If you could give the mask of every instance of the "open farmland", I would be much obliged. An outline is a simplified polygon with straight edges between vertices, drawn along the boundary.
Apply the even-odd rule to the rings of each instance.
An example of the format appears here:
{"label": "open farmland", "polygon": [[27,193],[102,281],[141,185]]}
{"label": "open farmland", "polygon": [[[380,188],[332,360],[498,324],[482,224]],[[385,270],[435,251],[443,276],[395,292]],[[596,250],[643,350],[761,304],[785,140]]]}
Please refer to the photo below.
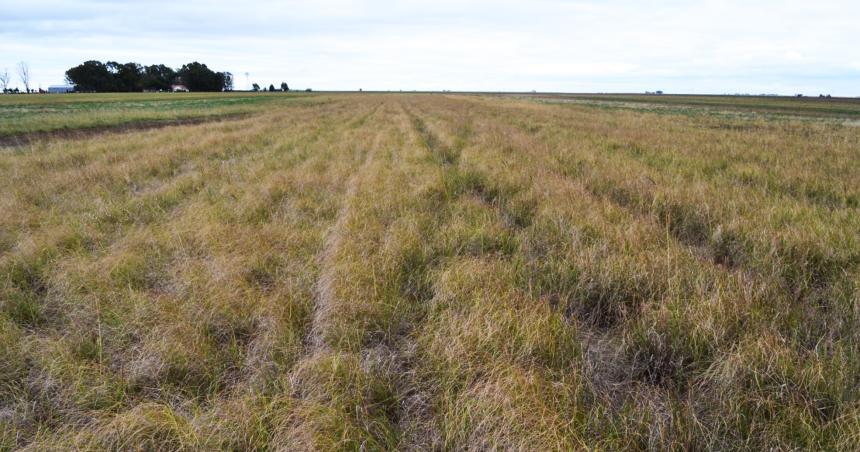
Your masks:
{"label": "open farmland", "polygon": [[[690,98],[649,104],[650,99],[562,101],[566,97],[364,94],[0,96],[0,275],[0,449],[282,450],[643,449],[857,449],[860,433],[860,103],[783,99]],[[191,118],[198,122],[137,129],[126,125]],[[606,107],[620,102],[654,108]]]}
{"label": "open farmland", "polygon": [[674,113],[685,112],[693,114],[711,113],[724,115],[735,113],[756,113],[772,116],[785,116],[802,119],[825,118],[850,119],[860,119],[860,99],[842,98],[823,98],[805,97],[801,98],[768,96],[727,96],[705,95],[648,95],[626,94],[540,94],[528,96],[546,102],[567,102],[582,103],[619,108],[632,108],[655,111],[668,110]]}
{"label": "open farmland", "polygon": [[282,102],[298,100],[302,95],[294,94],[287,98],[271,94],[255,93],[199,93],[165,94],[154,93],[150,94],[77,94],[73,96],[0,96],[0,145],[22,144],[42,138],[65,136],[81,136],[115,128],[148,128],[187,123],[195,123],[207,120],[237,118]]}

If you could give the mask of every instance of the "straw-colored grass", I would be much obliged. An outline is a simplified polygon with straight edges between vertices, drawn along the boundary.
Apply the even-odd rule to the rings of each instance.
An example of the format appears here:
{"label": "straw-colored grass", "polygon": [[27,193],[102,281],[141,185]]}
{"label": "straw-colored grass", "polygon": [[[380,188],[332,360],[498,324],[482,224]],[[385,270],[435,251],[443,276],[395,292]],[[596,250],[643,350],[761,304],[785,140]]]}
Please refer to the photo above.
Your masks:
{"label": "straw-colored grass", "polygon": [[801,449],[854,450],[860,438],[860,128],[829,121],[689,115],[474,96],[343,94],[275,102],[245,118],[68,139],[55,137],[0,151],[0,450],[342,450]]}

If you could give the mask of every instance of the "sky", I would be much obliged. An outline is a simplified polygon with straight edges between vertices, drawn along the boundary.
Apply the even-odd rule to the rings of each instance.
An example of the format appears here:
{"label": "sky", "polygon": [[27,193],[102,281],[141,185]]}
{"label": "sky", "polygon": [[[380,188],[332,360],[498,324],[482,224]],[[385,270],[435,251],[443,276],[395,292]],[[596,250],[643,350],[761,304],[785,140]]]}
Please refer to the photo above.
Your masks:
{"label": "sky", "polygon": [[265,86],[287,82],[292,89],[339,90],[445,90],[591,92],[744,93],[860,96],[860,4],[857,0],[743,1],[609,0],[605,1],[411,0],[393,1],[359,0],[276,1],[268,0],[162,0],[140,1],[104,0],[44,0],[25,5],[19,0],[0,0],[0,72],[7,67],[17,85],[16,66],[20,60],[29,63],[35,87],[63,84],[65,70],[90,59],[176,66],[199,60],[215,70],[233,72],[236,89],[245,89],[248,82]]}

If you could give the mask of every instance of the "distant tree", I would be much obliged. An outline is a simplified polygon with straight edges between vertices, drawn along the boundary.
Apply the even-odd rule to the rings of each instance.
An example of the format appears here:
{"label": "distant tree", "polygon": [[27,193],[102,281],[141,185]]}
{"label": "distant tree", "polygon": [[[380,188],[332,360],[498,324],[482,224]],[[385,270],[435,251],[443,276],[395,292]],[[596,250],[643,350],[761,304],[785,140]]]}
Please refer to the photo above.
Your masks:
{"label": "distant tree", "polygon": [[145,90],[169,90],[172,84],[179,82],[183,84],[191,91],[213,91],[232,90],[233,84],[233,76],[228,72],[216,72],[211,70],[204,64],[197,62],[190,63],[182,66],[178,71],[162,64],[145,66],[132,62],[122,64],[114,61],[103,63],[94,59],[83,63],[66,71],[66,80],[70,83],[75,84],[77,91],[115,92],[127,92]]}
{"label": "distant tree", "polygon": [[275,88],[273,84],[270,84],[269,88],[268,89],[269,92],[274,92],[275,90]]}
{"label": "distant tree", "polygon": [[141,84],[141,88],[145,90],[152,90],[165,91],[169,90],[173,82],[176,78],[176,73],[173,69],[162,64],[147,66],[143,69]]}
{"label": "distant tree", "polygon": [[226,91],[233,91],[234,87],[234,78],[232,73],[230,72],[225,72],[223,73],[224,77],[224,84],[223,89]]}
{"label": "distant tree", "polygon": [[220,91],[224,90],[228,80],[225,73],[212,71],[204,64],[197,62],[193,62],[182,66],[176,73],[190,91]]}
{"label": "distant tree", "polygon": [[281,91],[288,92],[289,90],[288,84],[286,82],[282,82],[280,86],[281,87]]}
{"label": "distant tree", "polygon": [[113,91],[115,87],[114,76],[105,64],[99,61],[91,60],[83,63],[66,71],[66,80],[71,84],[76,85],[76,91],[91,92],[93,91],[98,92]]}
{"label": "distant tree", "polygon": [[18,63],[18,73],[19,77],[24,85],[26,94],[30,92],[30,87],[31,75],[29,66],[27,62],[22,61]]}
{"label": "distant tree", "polygon": [[108,91],[125,92],[141,91],[144,75],[144,71],[142,66],[136,63],[131,62],[122,64],[112,61],[108,61],[105,66],[112,75],[112,87]]}
{"label": "distant tree", "polygon": [[259,84],[255,83],[252,84],[252,89],[255,93],[256,92],[260,91],[260,87]]}
{"label": "distant tree", "polygon": [[105,63],[106,70],[108,70],[110,83],[103,91],[110,91],[112,92],[121,90],[121,84],[118,80],[118,75],[120,67],[120,63],[113,61],[109,61]]}
{"label": "distant tree", "polygon": [[4,69],[0,74],[0,86],[2,86],[2,92],[5,93],[7,92],[9,81],[10,83],[10,77],[8,71],[8,69]]}

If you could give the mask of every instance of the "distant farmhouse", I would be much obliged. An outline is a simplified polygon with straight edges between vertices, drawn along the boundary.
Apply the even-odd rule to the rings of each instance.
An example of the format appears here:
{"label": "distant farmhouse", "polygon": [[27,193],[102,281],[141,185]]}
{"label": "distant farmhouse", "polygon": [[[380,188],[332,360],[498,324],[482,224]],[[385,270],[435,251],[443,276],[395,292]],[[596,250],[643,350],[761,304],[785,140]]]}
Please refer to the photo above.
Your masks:
{"label": "distant farmhouse", "polygon": [[189,90],[187,86],[181,83],[176,83],[178,84],[172,84],[171,87],[171,92],[189,92]]}
{"label": "distant farmhouse", "polygon": [[74,93],[75,87],[71,85],[53,85],[48,87],[47,92],[52,94],[69,93]]}

